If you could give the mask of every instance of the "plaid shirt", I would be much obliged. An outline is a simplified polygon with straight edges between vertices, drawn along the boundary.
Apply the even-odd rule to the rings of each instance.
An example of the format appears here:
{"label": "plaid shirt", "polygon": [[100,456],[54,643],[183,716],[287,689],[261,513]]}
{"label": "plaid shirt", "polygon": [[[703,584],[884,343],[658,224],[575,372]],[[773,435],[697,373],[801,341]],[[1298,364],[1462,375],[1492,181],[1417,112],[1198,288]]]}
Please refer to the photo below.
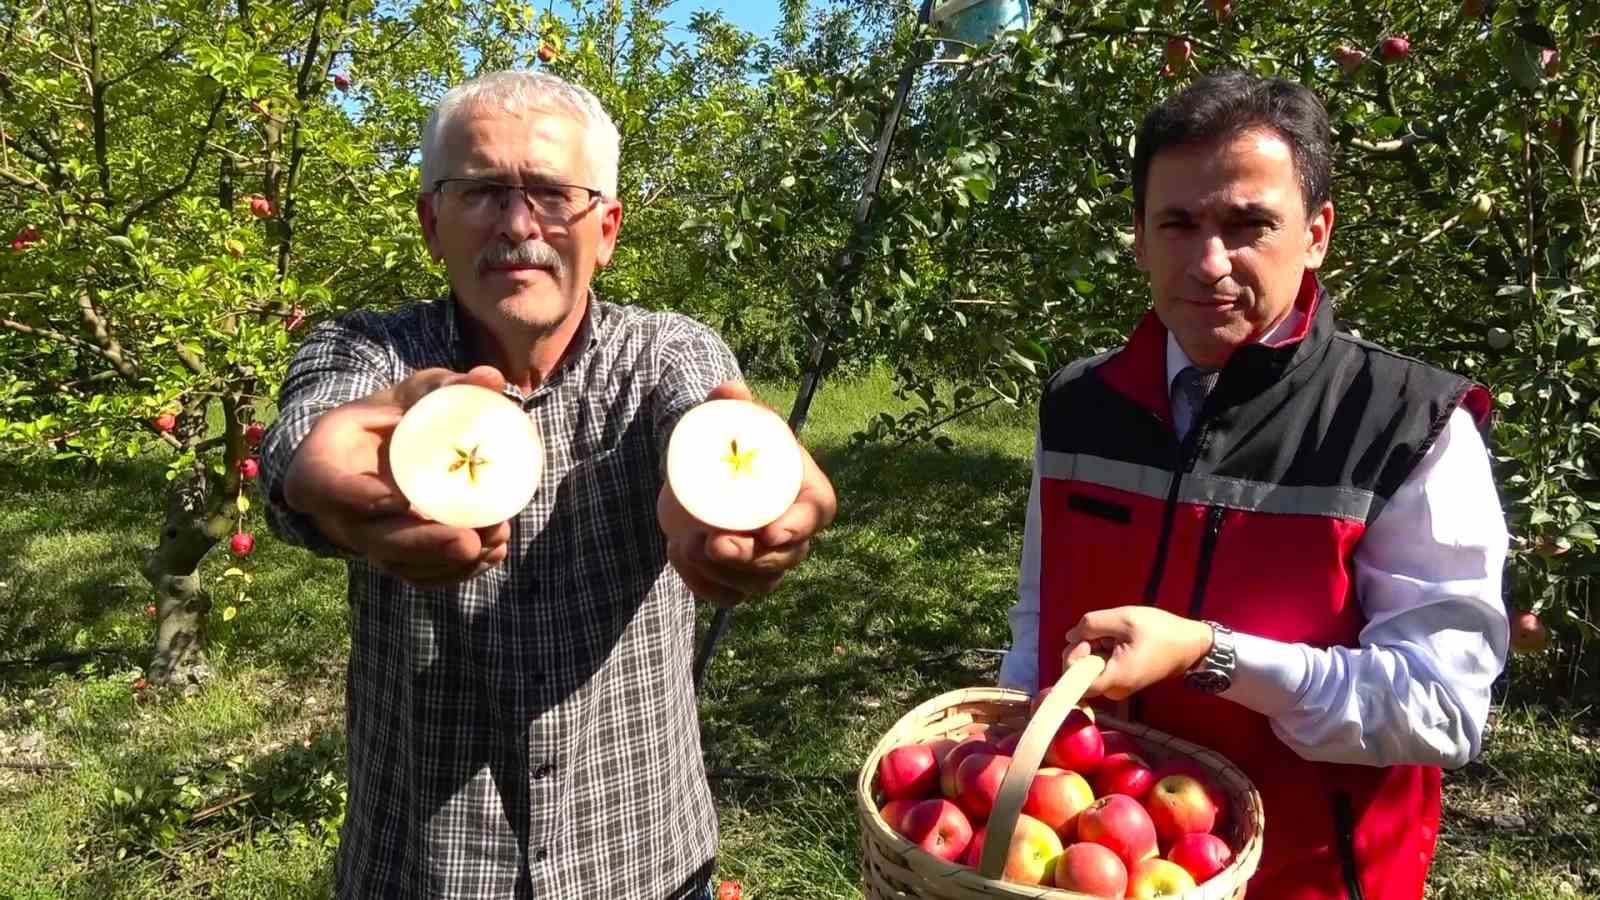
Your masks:
{"label": "plaid shirt", "polygon": [[[539,426],[547,453],[540,489],[512,524],[509,559],[501,566],[453,589],[419,590],[385,575],[358,558],[348,562],[352,643],[347,688],[350,787],[336,876],[339,897],[582,897],[675,898],[701,895],[716,849],[716,819],[701,755],[691,670],[695,615],[693,597],[669,564],[653,510],[663,478],[666,441],[676,420],[724,380],[738,377],[738,365],[720,337],[687,317],[601,303],[592,296],[575,348],[543,384],[526,397],[508,388]],[[282,537],[326,556],[338,552],[307,520],[282,504],[282,483],[292,456],[320,413],[397,383],[423,367],[470,368],[454,298],[386,312],[355,311],[315,328],[297,352],[282,387],[279,416],[260,449],[270,525]]]}

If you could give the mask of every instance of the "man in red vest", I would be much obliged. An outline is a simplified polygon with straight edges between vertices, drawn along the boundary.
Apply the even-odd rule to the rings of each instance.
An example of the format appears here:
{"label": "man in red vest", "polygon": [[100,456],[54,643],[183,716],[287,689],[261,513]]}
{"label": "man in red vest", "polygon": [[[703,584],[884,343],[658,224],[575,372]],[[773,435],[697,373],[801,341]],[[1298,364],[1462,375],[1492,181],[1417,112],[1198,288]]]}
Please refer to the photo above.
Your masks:
{"label": "man in red vest", "polygon": [[1240,766],[1262,793],[1267,824],[1262,862],[1248,892],[1271,899],[1419,900],[1434,849],[1440,813],[1440,768],[1462,766],[1480,750],[1493,681],[1503,669],[1509,633],[1500,580],[1508,539],[1482,435],[1490,407],[1483,387],[1337,331],[1329,299],[1315,278],[1332,234],[1330,127],[1320,100],[1300,85],[1230,72],[1205,78],[1151,110],[1140,128],[1134,162],[1135,253],[1152,286],[1153,306],[1123,347],[1056,372],[1042,400],[1011,651],[1002,666],[1001,683],[1031,691],[1054,682],[1066,661],[1097,651],[1110,661],[1090,693],[1127,702],[1132,718],[1216,750]]}

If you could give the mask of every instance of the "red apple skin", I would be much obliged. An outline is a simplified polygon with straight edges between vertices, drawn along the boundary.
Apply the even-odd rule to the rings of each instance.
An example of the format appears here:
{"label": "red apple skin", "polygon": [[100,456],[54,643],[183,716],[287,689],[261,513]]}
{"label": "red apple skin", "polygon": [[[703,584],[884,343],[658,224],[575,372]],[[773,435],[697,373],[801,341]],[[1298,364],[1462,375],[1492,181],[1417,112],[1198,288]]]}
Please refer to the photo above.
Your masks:
{"label": "red apple skin", "polygon": [[254,543],[253,535],[247,532],[241,532],[233,535],[229,548],[231,553],[236,557],[243,558],[247,556],[253,551]]}
{"label": "red apple skin", "polygon": [[1170,846],[1182,835],[1194,833],[1210,833],[1215,825],[1217,808],[1205,786],[1195,779],[1186,775],[1171,775],[1158,781],[1145,802],[1162,846]]}
{"label": "red apple skin", "polygon": [[1208,0],[1208,6],[1219,19],[1226,18],[1231,15],[1231,0]]}
{"label": "red apple skin", "polygon": [[1129,878],[1127,868],[1120,858],[1108,848],[1094,842],[1078,842],[1066,847],[1055,868],[1055,887],[1101,898],[1123,898],[1126,892]]}
{"label": "red apple skin", "polygon": [[1409,37],[1403,33],[1384,38],[1379,45],[1378,54],[1381,61],[1387,64],[1397,63],[1408,57],[1410,48]]}
{"label": "red apple skin", "polygon": [[938,783],[938,768],[932,747],[925,744],[911,744],[893,748],[880,759],[878,770],[879,786],[889,800],[912,798],[919,799],[935,794]]}
{"label": "red apple skin", "polygon": [[1530,653],[1542,650],[1547,646],[1549,637],[1548,629],[1537,614],[1530,611],[1524,611],[1514,618],[1511,628],[1511,646],[1514,651],[1521,653]]}
{"label": "red apple skin", "polygon": [[1043,822],[1054,830],[1064,841],[1071,840],[1076,833],[1076,820],[1079,814],[1094,801],[1095,795],[1089,784],[1080,774],[1062,769],[1045,767],[1039,769],[1031,783],[1021,811]]}
{"label": "red apple skin", "polygon": [[1167,854],[1167,859],[1179,865],[1192,876],[1197,884],[1203,884],[1226,868],[1233,861],[1233,852],[1224,840],[1213,834],[1190,833],[1177,839]]}
{"label": "red apple skin", "polygon": [[1486,9],[1484,0],[1463,0],[1460,6],[1460,15],[1464,18],[1474,21],[1481,19],[1484,14]]}
{"label": "red apple skin", "polygon": [[273,206],[270,200],[263,196],[255,195],[250,198],[249,204],[251,212],[256,218],[264,219],[273,216]]}
{"label": "red apple skin", "polygon": [[1210,772],[1194,760],[1182,757],[1172,757],[1156,766],[1154,775],[1157,782],[1172,775],[1186,775],[1201,783],[1205,788],[1216,810],[1216,817],[1212,831],[1220,831],[1228,824],[1231,808],[1227,794],[1216,784]]}
{"label": "red apple skin", "polygon": [[1079,816],[1077,835],[1080,841],[1091,841],[1106,846],[1120,857],[1131,874],[1138,862],[1158,855],[1157,834],[1149,812],[1138,801],[1124,795],[1113,794],[1099,798]]}
{"label": "red apple skin", "polygon": [[907,811],[912,807],[923,801],[918,799],[907,798],[888,801],[880,810],[880,814],[891,829],[897,833],[903,834],[902,826],[904,817]]}
{"label": "red apple skin", "polygon": [[1176,69],[1186,65],[1193,55],[1192,44],[1185,38],[1173,37],[1168,39],[1165,48],[1165,57],[1166,64]]}
{"label": "red apple skin", "polygon": [[955,799],[956,804],[974,820],[988,819],[1002,782],[1010,766],[1011,758],[995,754],[979,753],[970,755],[960,763],[957,773],[958,790]]}
{"label": "red apple skin", "polygon": [[248,447],[255,448],[264,440],[265,428],[259,423],[252,423],[244,429],[244,438]]}
{"label": "red apple skin", "polygon": [[160,431],[164,433],[170,432],[175,428],[176,422],[176,416],[171,413],[164,413],[157,416],[153,421],[153,425]]}
{"label": "red apple skin", "polygon": [[1179,896],[1197,886],[1191,875],[1180,866],[1166,859],[1155,858],[1142,861],[1130,871],[1130,880],[1127,897],[1137,900],[1151,900],[1155,898]]}
{"label": "red apple skin", "polygon": [[957,778],[958,771],[961,764],[969,756],[980,753],[989,754],[998,754],[998,747],[982,738],[978,737],[963,741],[952,748],[940,759],[939,766],[940,791],[947,799],[955,799],[959,792],[960,787]]}
{"label": "red apple skin", "polygon": [[1044,755],[1044,761],[1046,765],[1083,773],[1091,773],[1104,756],[1104,743],[1098,727],[1081,709],[1074,709],[1068,716],[1051,741]]}
{"label": "red apple skin", "polygon": [[[1060,839],[1050,827],[1030,816],[1023,814],[1018,816],[1012,839],[1001,875],[1002,880],[1024,885],[1049,885],[1054,879],[1055,867],[1063,851]],[[980,829],[973,839],[963,860],[964,864],[976,868],[980,864],[987,827]]]}
{"label": "red apple skin", "polygon": [[1104,796],[1110,794],[1123,794],[1143,802],[1157,781],[1153,770],[1143,758],[1133,753],[1122,752],[1106,755],[1091,777],[1091,782],[1095,796]]}
{"label": "red apple skin", "polygon": [[553,47],[548,44],[541,44],[537,52],[538,57],[541,62],[547,63],[553,60],[556,54]]}
{"label": "red apple skin", "polygon": [[905,838],[937,858],[953,862],[959,860],[972,840],[973,830],[968,818],[957,805],[943,797],[919,801],[904,813],[901,832]]}
{"label": "red apple skin", "polygon": [[342,73],[336,73],[333,77],[333,81],[336,88],[341,91],[347,91],[352,84],[348,76]]}
{"label": "red apple skin", "polygon": [[742,887],[739,881],[733,880],[725,880],[719,883],[716,896],[717,900],[742,900]]}
{"label": "red apple skin", "polygon": [[254,458],[247,458],[240,460],[237,464],[237,468],[240,475],[243,479],[248,480],[256,478],[259,473],[259,462]]}
{"label": "red apple skin", "polygon": [[1007,735],[995,745],[999,753],[1008,756],[1015,756],[1016,750],[1020,742],[1022,736],[1022,732],[1014,732]]}

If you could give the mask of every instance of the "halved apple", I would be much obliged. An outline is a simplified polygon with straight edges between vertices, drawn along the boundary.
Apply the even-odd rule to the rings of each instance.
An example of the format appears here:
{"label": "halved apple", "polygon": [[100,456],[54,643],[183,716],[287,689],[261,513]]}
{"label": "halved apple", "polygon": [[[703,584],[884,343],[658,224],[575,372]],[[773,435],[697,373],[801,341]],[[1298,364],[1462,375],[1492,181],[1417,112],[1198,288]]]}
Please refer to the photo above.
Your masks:
{"label": "halved apple", "polygon": [[690,515],[709,526],[728,531],[753,531],[768,525],[784,513],[798,496],[803,476],[803,459],[801,450],[786,422],[772,410],[749,401],[730,399],[706,401],[683,415],[672,434],[667,451],[667,479],[678,501]]}
{"label": "halved apple", "polygon": [[452,527],[473,528],[493,526],[518,514],[529,502],[539,486],[545,452],[534,421],[510,399],[490,389],[468,383],[445,386],[430,392],[406,412],[392,434],[389,455],[394,480],[417,513]]}

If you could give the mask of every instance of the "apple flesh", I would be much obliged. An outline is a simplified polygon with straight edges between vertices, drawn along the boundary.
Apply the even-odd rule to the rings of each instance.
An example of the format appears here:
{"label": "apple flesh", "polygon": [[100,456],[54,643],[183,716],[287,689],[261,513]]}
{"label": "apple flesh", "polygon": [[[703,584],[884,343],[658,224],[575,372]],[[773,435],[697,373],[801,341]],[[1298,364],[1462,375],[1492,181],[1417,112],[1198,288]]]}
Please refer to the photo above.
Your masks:
{"label": "apple flesh", "polygon": [[891,800],[928,797],[935,793],[939,783],[939,773],[933,747],[926,744],[910,744],[896,747],[887,752],[880,760],[878,770],[878,783],[885,795]]}
{"label": "apple flesh", "polygon": [[1176,897],[1196,888],[1197,884],[1191,875],[1180,866],[1166,859],[1155,858],[1145,860],[1136,865],[1130,873],[1130,881],[1127,896],[1139,900],[1149,900],[1153,898]]}
{"label": "apple flesh", "polygon": [[773,411],[752,402],[730,399],[705,401],[682,416],[670,438],[667,455],[667,478],[675,497],[689,514],[704,524],[727,531],[754,531],[768,525],[788,510],[798,496],[803,476],[803,455],[787,423]]}
{"label": "apple flesh", "polygon": [[1232,862],[1233,852],[1226,842],[1214,834],[1190,833],[1179,838],[1168,852],[1167,859],[1177,864],[1190,874],[1197,884],[1202,884],[1222,871]]}
{"label": "apple flesh", "polygon": [[1063,889],[1098,898],[1122,898],[1126,893],[1129,875],[1126,866],[1116,854],[1102,845],[1090,842],[1078,842],[1066,847],[1055,868],[1055,885]]}
{"label": "apple flesh", "polygon": [[968,818],[957,805],[943,798],[922,800],[907,810],[902,819],[901,833],[911,842],[937,858],[953,862],[961,858],[973,838],[973,830]]}
{"label": "apple flesh", "polygon": [[395,482],[417,513],[448,526],[463,528],[481,528],[504,522],[525,508],[539,486],[543,463],[543,445],[535,423],[516,404],[498,392],[476,385],[454,384],[431,391],[407,411],[395,428],[390,441],[389,460]]}

